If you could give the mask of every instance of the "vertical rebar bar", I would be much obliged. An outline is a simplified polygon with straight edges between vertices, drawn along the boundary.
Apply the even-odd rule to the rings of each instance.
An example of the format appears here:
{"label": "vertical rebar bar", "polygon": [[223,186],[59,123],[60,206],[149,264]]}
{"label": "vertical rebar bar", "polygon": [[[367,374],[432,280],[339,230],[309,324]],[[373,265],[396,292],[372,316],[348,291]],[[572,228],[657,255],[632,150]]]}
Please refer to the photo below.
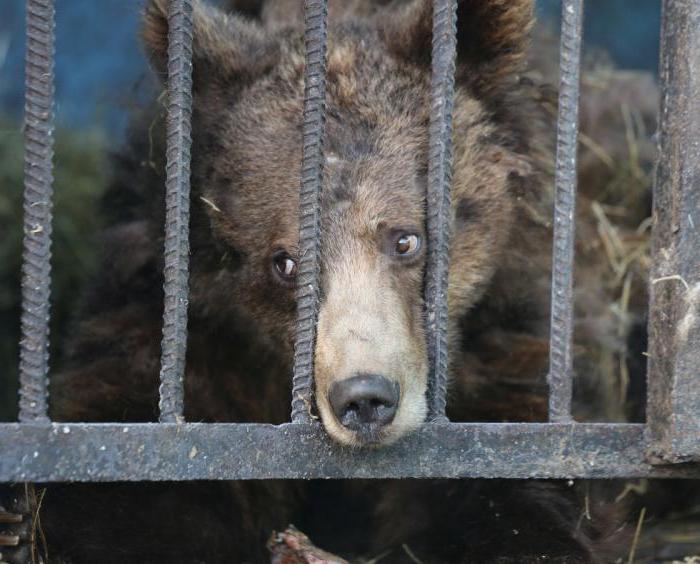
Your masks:
{"label": "vertical rebar bar", "polygon": [[583,0],[563,0],[560,58],[560,80],[556,159],[551,312],[550,365],[548,377],[549,391],[549,420],[553,422],[563,422],[571,420],[571,409],[573,378],[572,343],[573,333],[573,279],[574,255],[577,148],[583,8]]}
{"label": "vertical rebar bar", "polygon": [[452,120],[456,50],[457,0],[433,0],[432,68],[429,161],[427,199],[428,256],[425,293],[426,309],[426,322],[429,358],[431,370],[428,387],[429,417],[431,421],[445,420],[446,395],[448,364],[448,290],[451,202],[452,162]]}
{"label": "vertical rebar bar", "polygon": [[184,379],[187,339],[187,323],[189,252],[190,153],[191,143],[192,75],[192,42],[193,28],[191,0],[170,0],[168,12],[168,91],[166,167],[166,210],[164,264],[164,307],[160,383],[160,422],[179,422],[183,420],[184,400]]}
{"label": "vertical rebar bar", "polygon": [[307,423],[311,421],[310,413],[313,391],[314,353],[319,302],[321,227],[321,199],[323,168],[323,145],[325,129],[326,57],[327,41],[327,0],[305,0],[305,44],[306,48],[305,91],[303,114],[303,147],[300,194],[299,258],[297,281],[297,318],[295,342],[292,407],[292,421],[296,423]]}
{"label": "vertical rebar bar", "polygon": [[24,120],[25,140],[24,173],[24,241],[22,275],[22,312],[21,321],[19,421],[48,421],[48,372],[51,263],[52,203],[53,179],[52,166],[53,150],[54,48],[54,0],[27,0],[27,29],[25,116]]}

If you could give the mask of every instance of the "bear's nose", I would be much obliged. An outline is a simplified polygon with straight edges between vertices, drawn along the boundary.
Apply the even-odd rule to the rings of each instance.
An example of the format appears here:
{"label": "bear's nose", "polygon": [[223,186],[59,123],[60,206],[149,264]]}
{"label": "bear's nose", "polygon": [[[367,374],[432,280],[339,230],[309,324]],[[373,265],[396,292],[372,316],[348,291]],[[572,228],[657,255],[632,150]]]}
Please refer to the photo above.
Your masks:
{"label": "bear's nose", "polygon": [[333,411],[339,422],[345,427],[353,431],[360,431],[367,428],[376,428],[384,426],[390,423],[396,414],[399,397],[399,385],[382,376],[369,374],[362,374],[334,383],[331,387],[329,398]]}

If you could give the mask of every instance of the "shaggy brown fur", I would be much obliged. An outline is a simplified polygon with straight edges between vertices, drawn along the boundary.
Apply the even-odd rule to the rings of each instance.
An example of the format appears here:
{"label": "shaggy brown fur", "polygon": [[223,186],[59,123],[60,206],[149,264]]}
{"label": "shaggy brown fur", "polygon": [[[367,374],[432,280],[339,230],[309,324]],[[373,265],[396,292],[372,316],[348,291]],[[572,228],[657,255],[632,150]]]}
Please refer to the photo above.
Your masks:
{"label": "shaggy brown fur", "polygon": [[[258,21],[195,5],[191,277],[185,416],[189,421],[283,422],[288,418],[294,313],[293,284],[280,283],[271,260],[281,250],[294,257],[298,233],[298,197],[303,87],[303,45],[297,0],[244,3],[245,13]],[[411,562],[404,543],[424,562],[602,562],[615,520],[604,506],[584,520],[580,492],[557,482],[405,482],[369,483],[225,483],[56,486],[45,495],[43,520],[52,554],[73,562],[263,562],[266,536],[293,521],[322,547],[350,556],[389,553],[382,562]],[[360,439],[344,431],[328,410],[327,391],[332,381],[366,370],[380,371],[400,384],[403,394],[397,417],[377,443],[395,440],[420,424],[425,414],[426,360],[422,315],[424,251],[408,263],[397,263],[386,250],[398,228],[424,236],[431,37],[430,2],[332,2],[328,68],[327,164],[323,202],[323,300],[319,322],[316,381],[318,409],[331,437],[353,445]],[[454,216],[449,301],[455,394],[448,409],[453,420],[542,419],[544,404],[537,390],[507,398],[490,397],[488,410],[474,401],[485,382],[504,371],[530,383],[543,377],[546,369],[551,227],[551,127],[547,91],[521,75],[532,17],[531,0],[463,0],[459,2],[458,67],[454,119]],[[162,300],[163,162],[150,163],[144,156],[162,153],[162,139],[147,135],[151,115],[116,161],[114,181],[104,201],[111,224],[104,241],[104,266],[87,299],[71,343],[71,365],[52,382],[53,416],[58,421],[155,421]],[[167,30],[162,0],[153,0],[147,10],[144,37],[156,69],[163,73]],[[351,328],[365,328],[368,334],[352,336]]]}

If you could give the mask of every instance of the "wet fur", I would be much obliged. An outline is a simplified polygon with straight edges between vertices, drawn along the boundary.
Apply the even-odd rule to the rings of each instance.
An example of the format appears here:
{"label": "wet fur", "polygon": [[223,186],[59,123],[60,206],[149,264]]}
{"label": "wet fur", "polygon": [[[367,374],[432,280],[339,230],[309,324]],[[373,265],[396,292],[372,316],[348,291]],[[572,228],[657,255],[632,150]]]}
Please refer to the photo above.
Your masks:
{"label": "wet fur", "polygon": [[[285,422],[289,412],[293,290],[276,286],[269,264],[271,250],[296,246],[303,77],[303,45],[298,26],[298,3],[288,0],[272,3],[245,2],[245,14],[261,23],[207,11],[197,21],[194,68],[195,87],[190,305],[185,417],[188,421]],[[560,483],[472,481],[388,481],[364,483],[269,482],[55,486],[45,496],[43,521],[53,556],[71,562],[265,562],[264,538],[293,521],[320,546],[351,556],[390,553],[383,562],[412,562],[404,544],[424,562],[603,562],[620,520],[615,510],[602,505],[584,519],[583,492]],[[545,88],[520,78],[532,15],[529,1],[465,0],[459,4],[462,23],[455,122],[454,237],[449,297],[453,375],[450,415],[453,420],[540,420],[545,416],[541,390],[532,387],[546,371],[551,227],[551,119],[542,108]],[[352,276],[343,260],[355,245],[368,264],[383,264],[372,243],[380,229],[366,230],[373,215],[392,225],[423,224],[429,89],[428,47],[431,27],[424,3],[331,2],[327,152],[339,160],[326,168],[328,190],[324,196],[324,290],[333,276]],[[70,363],[52,382],[53,418],[62,421],[156,421],[162,301],[163,145],[157,133],[151,148],[147,131],[160,111],[155,109],[137,126],[126,149],[115,158],[114,181],[104,200],[111,226],[103,236],[104,265],[78,318],[70,346]],[[425,363],[421,315],[422,263],[409,270],[376,272],[360,264],[370,287],[380,278],[401,312],[393,311],[406,336],[398,343],[418,367]],[[164,21],[157,2],[151,3],[144,33],[156,71],[164,71]],[[521,391],[498,401],[488,381],[509,370],[525,381]],[[322,327],[319,346],[331,356],[337,344]],[[333,369],[315,375],[321,395]],[[414,385],[424,391],[425,374]],[[322,310],[334,321],[342,314]],[[231,32],[245,41],[231,42]]]}

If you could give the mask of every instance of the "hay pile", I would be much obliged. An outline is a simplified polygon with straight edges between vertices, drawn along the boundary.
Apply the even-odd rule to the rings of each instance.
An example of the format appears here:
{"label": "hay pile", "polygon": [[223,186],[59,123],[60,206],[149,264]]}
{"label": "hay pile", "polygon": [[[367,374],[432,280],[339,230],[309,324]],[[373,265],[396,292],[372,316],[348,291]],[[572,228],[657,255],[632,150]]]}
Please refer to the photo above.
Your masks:
{"label": "hay pile", "polygon": [[[576,305],[575,318],[576,417],[581,420],[622,421],[643,419],[645,360],[645,328],[647,305],[647,283],[650,260],[651,198],[656,149],[655,136],[660,94],[655,78],[648,73],[617,70],[603,52],[592,52],[585,56],[581,79],[575,286]],[[550,32],[542,30],[537,41],[545,46],[534,51],[532,75],[535,81],[545,84],[556,84],[558,79],[557,43]],[[556,93],[552,91],[542,102],[552,118],[556,120],[557,106]]]}
{"label": "hay pile", "polygon": [[[656,152],[653,140],[659,95],[657,86],[649,74],[618,71],[606,66],[597,66],[584,74],[582,84],[580,148],[579,152],[578,263],[587,267],[578,269],[575,341],[588,343],[587,349],[576,352],[577,374],[597,374],[595,379],[580,378],[578,416],[582,419],[618,421],[643,419],[645,364],[645,328],[648,296],[647,289],[650,260],[651,194],[653,169]],[[591,399],[600,401],[598,409],[590,410]],[[599,300],[602,291],[607,300]]]}

